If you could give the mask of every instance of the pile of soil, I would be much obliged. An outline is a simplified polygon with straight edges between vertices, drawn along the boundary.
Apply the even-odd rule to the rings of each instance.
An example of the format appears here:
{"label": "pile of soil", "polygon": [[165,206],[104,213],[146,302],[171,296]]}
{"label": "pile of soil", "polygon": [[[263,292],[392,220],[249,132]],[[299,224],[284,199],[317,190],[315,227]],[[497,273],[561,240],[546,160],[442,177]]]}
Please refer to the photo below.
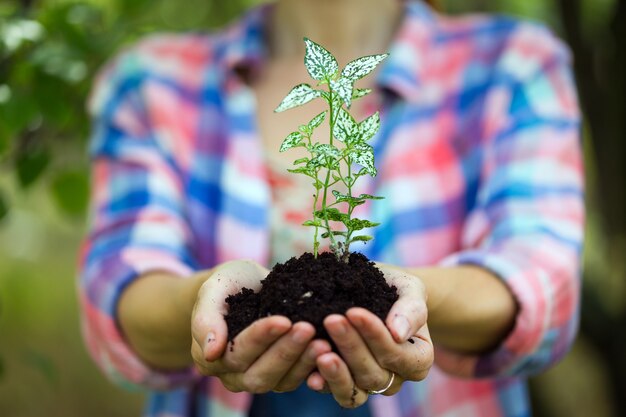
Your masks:
{"label": "pile of soil", "polygon": [[324,252],[316,258],[310,253],[306,253],[298,258],[292,258],[283,264],[277,264],[262,283],[262,289],[257,293],[250,289],[244,288],[237,294],[227,297],[229,312],[225,318],[228,326],[230,340],[255,320],[272,315],[280,315],[288,317],[293,323],[300,321],[310,322],[316,329],[316,338],[326,339],[335,347],[323,326],[323,319],[330,314],[343,314],[352,307],[362,307],[368,309],[384,321],[392,305],[398,298],[396,287],[387,285],[382,272],[361,253],[351,253],[348,263],[338,261],[332,253]]}

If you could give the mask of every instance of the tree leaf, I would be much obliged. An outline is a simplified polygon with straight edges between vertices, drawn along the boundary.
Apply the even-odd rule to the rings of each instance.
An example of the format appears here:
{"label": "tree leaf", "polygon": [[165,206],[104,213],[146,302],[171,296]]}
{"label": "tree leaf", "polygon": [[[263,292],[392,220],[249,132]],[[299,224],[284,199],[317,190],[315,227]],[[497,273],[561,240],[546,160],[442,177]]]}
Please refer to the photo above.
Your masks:
{"label": "tree leaf", "polygon": [[370,176],[374,177],[377,175],[377,171],[374,165],[374,155],[373,148],[369,144],[363,143],[356,143],[350,150],[350,158],[356,163],[362,166]]}
{"label": "tree leaf", "polygon": [[346,105],[346,107],[350,108],[352,99],[353,81],[349,79],[345,78],[341,78],[338,80],[331,80],[330,85],[331,89],[337,94]]}
{"label": "tree leaf", "polygon": [[310,85],[304,83],[296,86],[291,90],[274,111],[275,112],[281,112],[305,104],[321,95],[320,91],[312,89]]}
{"label": "tree leaf", "polygon": [[35,147],[37,148],[26,150],[26,149],[19,152],[15,162],[18,181],[23,188],[26,188],[33,184],[40,176],[44,172],[50,161],[50,156],[48,151],[42,147]]}
{"label": "tree leaf", "polygon": [[366,118],[366,119],[359,123],[360,140],[364,141],[368,141],[376,134],[380,127],[380,122],[379,111],[370,116]]}
{"label": "tree leaf", "polygon": [[321,124],[324,120],[326,115],[326,111],[323,111],[312,119],[311,119],[307,125],[308,130],[311,132]]}
{"label": "tree leaf", "polygon": [[303,138],[303,137],[302,133],[298,132],[292,132],[284,139],[280,147],[279,152],[283,152],[294,147],[298,146]]}
{"label": "tree leaf", "polygon": [[339,68],[338,64],[334,56],[330,52],[320,45],[305,37],[304,39],[306,51],[305,50],[304,64],[311,77],[320,81],[324,80],[329,81],[335,76]]}
{"label": "tree leaf", "polygon": [[359,134],[359,130],[358,125],[354,119],[345,109],[341,108],[338,112],[334,127],[333,128],[333,136],[338,140],[342,142],[346,143],[350,142],[352,138]]}
{"label": "tree leaf", "polygon": [[348,220],[344,223],[349,230],[354,231],[361,230],[365,228],[375,227],[376,226],[380,225],[380,223],[372,222],[368,220],[366,220],[355,218],[353,218]]}
{"label": "tree leaf", "polygon": [[88,181],[88,177],[86,172],[72,170],[59,173],[53,179],[51,183],[50,191],[54,200],[59,208],[66,214],[72,216],[80,216],[84,214],[87,208],[89,191]]}
{"label": "tree leaf", "polygon": [[379,54],[375,55],[371,55],[358,58],[348,63],[343,70],[340,77],[351,80],[353,82],[365,76],[374,70],[378,64],[386,58],[390,54]]}

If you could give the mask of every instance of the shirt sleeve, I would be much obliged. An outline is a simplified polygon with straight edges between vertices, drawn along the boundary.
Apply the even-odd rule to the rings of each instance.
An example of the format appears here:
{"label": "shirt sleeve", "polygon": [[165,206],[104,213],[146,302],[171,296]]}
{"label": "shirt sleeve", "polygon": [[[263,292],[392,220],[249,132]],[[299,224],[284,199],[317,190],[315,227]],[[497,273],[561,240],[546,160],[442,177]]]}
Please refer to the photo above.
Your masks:
{"label": "shirt sleeve", "polygon": [[579,114],[567,49],[545,30],[529,24],[516,32],[499,62],[494,85],[488,93],[483,120],[484,136],[483,162],[476,206],[467,218],[463,233],[463,250],[443,260],[442,265],[451,266],[465,264],[479,265],[492,272],[504,282],[516,299],[519,309],[513,328],[499,347],[483,355],[461,355],[441,350],[438,360],[443,367],[459,375],[471,377],[515,376],[533,374],[543,370],[563,357],[573,342],[578,328],[580,281],[579,276],[584,217],[583,180],[579,131]]}
{"label": "shirt sleeve", "polygon": [[194,268],[192,235],[185,217],[185,202],[181,170],[174,155],[162,144],[151,128],[150,115],[145,101],[146,90],[155,80],[142,68],[140,51],[129,51],[119,57],[101,73],[92,93],[89,108],[93,121],[93,132],[90,144],[90,155],[92,159],[92,191],[88,235],[83,245],[80,264],[79,291],[82,319],[82,329],[88,350],[99,367],[114,381],[126,386],[139,386],[157,389],[165,389],[190,382],[198,377],[192,367],[178,372],[163,372],[151,369],[142,362],[127,343],[117,321],[116,310],[119,297],[126,286],[142,273],[153,270],[167,271],[183,278],[190,275]]}

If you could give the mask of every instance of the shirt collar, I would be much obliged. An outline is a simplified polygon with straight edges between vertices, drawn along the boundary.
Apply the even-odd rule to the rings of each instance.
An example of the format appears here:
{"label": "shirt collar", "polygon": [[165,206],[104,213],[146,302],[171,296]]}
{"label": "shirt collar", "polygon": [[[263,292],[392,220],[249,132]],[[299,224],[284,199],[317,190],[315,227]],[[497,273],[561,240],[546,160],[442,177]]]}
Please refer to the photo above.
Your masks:
{"label": "shirt collar", "polygon": [[[379,71],[376,82],[379,87],[393,93],[407,101],[413,101],[417,96],[421,76],[425,66],[432,35],[433,26],[435,22],[435,16],[433,11],[421,1],[409,1],[405,1],[405,15],[396,35],[389,49],[390,55],[384,62]],[[252,73],[263,63],[267,54],[264,36],[264,27],[272,7],[270,3],[251,9],[238,23],[226,30],[225,34],[223,55],[226,66],[231,70]]]}

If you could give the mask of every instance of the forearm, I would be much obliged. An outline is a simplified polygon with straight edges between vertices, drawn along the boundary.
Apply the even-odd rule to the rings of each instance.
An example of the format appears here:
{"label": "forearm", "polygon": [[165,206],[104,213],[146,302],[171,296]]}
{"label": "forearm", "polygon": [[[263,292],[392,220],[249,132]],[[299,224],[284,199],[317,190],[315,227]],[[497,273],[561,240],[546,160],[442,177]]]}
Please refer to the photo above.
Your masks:
{"label": "forearm", "polygon": [[460,266],[448,268],[413,268],[408,271],[421,279],[426,286],[428,297],[427,303],[429,312],[428,324],[435,344],[458,352],[481,353],[494,347],[505,338],[513,325],[517,311],[517,305],[513,296],[500,279],[485,269],[473,266]]}
{"label": "forearm", "polygon": [[210,271],[204,271],[187,278],[176,277],[166,272],[152,272],[138,278],[123,291],[118,304],[118,318],[122,331],[132,348],[145,363],[157,369],[174,370],[189,366],[193,362],[190,354],[191,338],[191,314],[199,288],[210,275]]}

